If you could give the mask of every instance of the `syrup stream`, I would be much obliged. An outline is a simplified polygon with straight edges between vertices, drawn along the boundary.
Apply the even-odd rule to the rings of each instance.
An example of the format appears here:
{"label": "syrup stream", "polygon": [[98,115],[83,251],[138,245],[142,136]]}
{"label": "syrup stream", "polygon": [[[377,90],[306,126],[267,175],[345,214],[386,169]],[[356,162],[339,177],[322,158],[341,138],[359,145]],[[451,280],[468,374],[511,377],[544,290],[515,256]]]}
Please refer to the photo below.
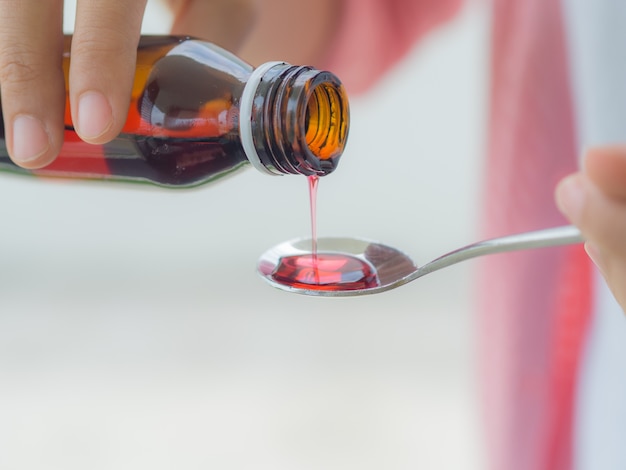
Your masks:
{"label": "syrup stream", "polygon": [[271,273],[271,277],[275,282],[293,287],[317,290],[345,290],[364,289],[379,286],[379,281],[376,270],[371,264],[357,257],[344,253],[318,253],[317,224],[317,190],[319,177],[315,176],[308,176],[312,240],[310,253],[281,257],[279,261]]}
{"label": "syrup stream", "polygon": [[319,179],[319,177],[315,175],[308,176],[309,189],[310,209],[311,231],[311,237],[312,243],[311,250],[311,254],[315,262],[317,258],[317,190]]}
{"label": "syrup stream", "polygon": [[311,232],[311,257],[312,265],[316,281],[316,285],[320,283],[319,272],[319,265],[317,245],[317,190],[319,181],[319,177],[315,175],[308,176],[310,210]]}

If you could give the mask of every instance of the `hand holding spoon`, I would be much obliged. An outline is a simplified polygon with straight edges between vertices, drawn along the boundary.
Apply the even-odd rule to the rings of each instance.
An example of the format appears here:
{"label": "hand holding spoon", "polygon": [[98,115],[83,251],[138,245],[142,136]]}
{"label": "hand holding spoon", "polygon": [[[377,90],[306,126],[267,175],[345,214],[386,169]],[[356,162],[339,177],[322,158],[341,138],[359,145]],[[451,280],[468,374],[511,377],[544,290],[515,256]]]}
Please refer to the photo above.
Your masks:
{"label": "hand holding spoon", "polygon": [[[475,243],[453,251],[419,267],[405,254],[385,245],[367,240],[351,238],[318,238],[317,243],[317,252],[323,262],[329,266],[337,266],[338,260],[356,260],[351,269],[341,268],[342,278],[354,278],[335,282],[330,289],[320,283],[320,268],[315,254],[311,254],[311,239],[298,239],[280,244],[265,252],[261,257],[258,264],[258,272],[272,286],[289,292],[315,296],[339,297],[354,296],[379,293],[400,287],[425,275],[460,262],[480,256],[497,253],[579,243],[584,241],[578,229],[573,226],[558,227],[495,238]],[[277,275],[286,259],[293,260],[308,260],[308,275],[300,277],[309,279],[308,285],[305,279],[300,279],[296,282],[287,281]],[[374,281],[360,282],[353,282],[359,275],[365,276],[362,266],[376,275]],[[300,264],[298,269],[304,269]]]}

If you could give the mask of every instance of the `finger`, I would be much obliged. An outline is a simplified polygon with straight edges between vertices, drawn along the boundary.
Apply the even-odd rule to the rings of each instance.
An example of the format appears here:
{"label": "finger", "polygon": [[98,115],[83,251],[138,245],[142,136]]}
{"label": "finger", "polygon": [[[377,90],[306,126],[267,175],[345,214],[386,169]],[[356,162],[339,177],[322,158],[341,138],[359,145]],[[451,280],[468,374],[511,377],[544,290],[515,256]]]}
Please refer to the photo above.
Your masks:
{"label": "finger", "polygon": [[126,121],[135,69],[137,49],[146,0],[82,0],[77,3],[75,29],[72,41],[70,73],[70,98],[72,119],[78,135],[85,141],[96,144],[106,143],[118,135]]}
{"label": "finger", "polygon": [[65,97],[65,87],[62,65],[63,38],[62,34],[63,0],[0,0],[0,86],[6,143],[9,154],[15,163],[26,168],[40,168],[53,160],[61,148],[63,137],[63,120]]}
{"label": "finger", "polygon": [[604,192],[608,195],[614,198],[626,200],[626,146],[611,146],[606,147],[590,149],[585,156],[584,163],[586,172],[594,183]]}
{"label": "finger", "polygon": [[566,178],[557,187],[556,196],[559,207],[581,231],[587,241],[585,248],[590,257],[598,267],[621,306],[626,310],[626,200],[612,197],[596,186],[589,176],[584,173],[580,173]]}
{"label": "finger", "polygon": [[259,9],[259,13],[253,29],[238,53],[240,57],[254,65],[278,58],[292,64],[303,64],[312,65],[319,64],[328,53],[333,38],[338,26],[338,19],[341,15],[341,2],[334,0],[261,0]]}
{"label": "finger", "polygon": [[172,34],[187,35],[194,36],[208,40],[232,52],[237,52],[249,34],[257,15],[257,5],[255,0],[168,0],[168,5],[174,16],[174,21],[171,30]]}
{"label": "finger", "polygon": [[607,251],[626,260],[626,201],[608,195],[593,182],[589,176],[584,173],[578,173],[564,179],[557,188],[556,193],[557,204],[561,210],[573,223],[579,227],[586,239],[603,252]]}

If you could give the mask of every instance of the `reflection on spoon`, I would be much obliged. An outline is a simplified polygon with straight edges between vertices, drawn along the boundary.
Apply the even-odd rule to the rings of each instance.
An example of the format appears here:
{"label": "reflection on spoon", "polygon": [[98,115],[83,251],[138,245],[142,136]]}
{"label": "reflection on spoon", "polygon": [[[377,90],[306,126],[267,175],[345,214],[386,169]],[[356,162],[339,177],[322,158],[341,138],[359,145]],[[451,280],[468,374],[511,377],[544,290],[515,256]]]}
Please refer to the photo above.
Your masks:
{"label": "reflection on spoon", "polygon": [[489,254],[578,243],[584,241],[578,229],[572,225],[523,233],[482,241],[450,252],[418,268],[407,255],[394,248],[368,240],[351,238],[318,238],[317,243],[317,255],[311,255],[311,239],[297,239],[277,245],[262,255],[257,266],[259,274],[274,287],[290,292],[308,295],[333,297],[366,295],[387,291],[403,285],[427,274],[468,259]]}

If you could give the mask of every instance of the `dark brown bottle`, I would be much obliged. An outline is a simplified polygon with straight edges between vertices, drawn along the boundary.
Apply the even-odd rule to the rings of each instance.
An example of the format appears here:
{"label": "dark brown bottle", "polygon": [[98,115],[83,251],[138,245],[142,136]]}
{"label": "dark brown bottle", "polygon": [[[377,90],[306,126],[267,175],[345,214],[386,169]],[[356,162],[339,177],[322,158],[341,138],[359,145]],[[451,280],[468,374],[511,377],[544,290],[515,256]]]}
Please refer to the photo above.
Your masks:
{"label": "dark brown bottle", "polygon": [[[130,107],[122,134],[106,145],[91,145],[80,140],[74,130],[67,100],[65,116],[65,141],[59,156],[51,165],[39,170],[23,170],[12,163],[8,155],[4,138],[4,122],[0,126],[0,169],[40,175],[150,182],[161,186],[184,187],[200,185],[217,179],[251,163],[254,168],[269,174],[294,174],[323,176],[334,171],[345,147],[349,124],[348,100],[341,82],[331,73],[304,66],[294,66],[280,62],[267,63],[255,69],[232,54],[212,44],[189,37],[159,36],[143,36],[140,41]],[[64,68],[67,90],[71,36],[65,38]]]}

